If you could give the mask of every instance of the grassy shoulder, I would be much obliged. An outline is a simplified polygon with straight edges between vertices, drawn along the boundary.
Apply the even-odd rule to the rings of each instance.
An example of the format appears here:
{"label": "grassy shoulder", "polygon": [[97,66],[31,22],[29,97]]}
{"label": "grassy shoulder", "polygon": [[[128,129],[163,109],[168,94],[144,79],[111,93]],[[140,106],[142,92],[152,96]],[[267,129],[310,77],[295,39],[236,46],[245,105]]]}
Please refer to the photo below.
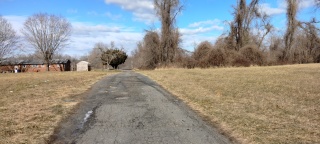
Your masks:
{"label": "grassy shoulder", "polygon": [[294,65],[265,67],[231,68],[203,69],[163,69],[152,71],[140,71],[140,73],[148,76],[156,81],[169,91],[184,101],[194,109],[207,118],[213,123],[229,135],[241,143],[320,143],[320,64],[309,64],[305,65]]}
{"label": "grassy shoulder", "polygon": [[63,117],[67,116],[76,105],[83,99],[77,95],[86,91],[96,82],[107,75],[113,74],[116,72],[46,72],[43,73],[0,74],[0,90],[1,94],[0,99],[0,139],[1,143],[44,143],[53,132],[55,128],[62,119]]}

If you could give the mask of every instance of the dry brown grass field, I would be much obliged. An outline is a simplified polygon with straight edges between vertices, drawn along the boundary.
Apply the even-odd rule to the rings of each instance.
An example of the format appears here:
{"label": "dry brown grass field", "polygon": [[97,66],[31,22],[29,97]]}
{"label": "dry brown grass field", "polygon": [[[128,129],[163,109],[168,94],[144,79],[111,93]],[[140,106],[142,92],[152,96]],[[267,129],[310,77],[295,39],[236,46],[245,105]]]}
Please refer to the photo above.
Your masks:
{"label": "dry brown grass field", "polygon": [[140,73],[145,74],[156,81],[169,91],[185,102],[213,124],[239,143],[320,143],[320,64],[307,64],[305,65],[294,65],[265,67],[231,68],[199,69],[161,69],[153,71],[140,71]]}
{"label": "dry brown grass field", "polygon": [[45,143],[49,136],[53,133],[54,129],[62,119],[68,115],[72,110],[83,98],[78,95],[89,89],[91,85],[103,77],[115,73],[113,72],[45,72],[43,73],[30,73],[8,74],[0,74],[0,143]]}

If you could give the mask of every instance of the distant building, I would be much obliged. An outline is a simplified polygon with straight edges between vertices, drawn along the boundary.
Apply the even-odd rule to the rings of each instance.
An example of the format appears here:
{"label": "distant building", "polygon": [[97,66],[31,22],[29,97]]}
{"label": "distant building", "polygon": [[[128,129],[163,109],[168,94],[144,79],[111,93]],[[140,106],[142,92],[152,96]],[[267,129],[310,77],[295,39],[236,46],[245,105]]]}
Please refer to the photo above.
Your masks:
{"label": "distant building", "polygon": [[86,61],[81,61],[77,63],[77,71],[90,71],[91,70],[90,63]]}
{"label": "distant building", "polygon": [[[18,61],[3,61],[0,65],[0,71],[1,73],[12,72],[42,72],[47,71],[47,64],[44,63],[40,61],[34,60],[22,60]],[[49,70],[52,71],[70,71],[71,69],[71,61],[69,60],[64,60],[54,59],[56,60],[52,60],[51,64],[49,66]]]}

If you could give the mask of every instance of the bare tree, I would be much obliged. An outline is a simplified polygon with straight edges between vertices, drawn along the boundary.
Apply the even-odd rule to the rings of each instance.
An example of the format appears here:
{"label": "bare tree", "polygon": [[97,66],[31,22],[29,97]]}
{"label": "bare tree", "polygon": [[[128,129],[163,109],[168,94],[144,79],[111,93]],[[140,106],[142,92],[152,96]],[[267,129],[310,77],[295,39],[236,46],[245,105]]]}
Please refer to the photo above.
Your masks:
{"label": "bare tree", "polygon": [[161,59],[161,52],[159,48],[160,46],[160,38],[157,32],[156,31],[148,30],[145,35],[142,41],[137,44],[137,48],[134,52],[133,55],[133,59],[137,68],[144,69],[153,69],[157,67],[157,64],[159,64]]}
{"label": "bare tree", "polygon": [[236,48],[233,48],[239,52],[240,48],[250,43],[250,31],[252,23],[255,18],[262,18],[265,16],[260,13],[258,8],[259,0],[252,0],[248,6],[246,4],[246,0],[238,0],[237,5],[234,9],[235,9],[234,16],[234,20],[230,23],[230,27],[229,42],[227,42]]}
{"label": "bare tree", "polygon": [[204,41],[200,43],[194,51],[193,55],[192,56],[196,62],[196,65],[199,67],[206,68],[210,66],[210,64],[209,64],[207,59],[208,55],[213,48],[213,47],[211,43],[207,41]]}
{"label": "bare tree", "polygon": [[261,23],[256,25],[256,27],[258,31],[258,33],[256,37],[258,40],[257,44],[258,48],[261,48],[262,45],[264,40],[265,40],[265,37],[273,30],[273,26],[272,26],[270,21],[269,16],[265,15],[267,14],[262,14],[263,16],[261,18]]}
{"label": "bare tree", "polygon": [[0,17],[0,63],[6,57],[14,50],[16,45],[18,41],[18,36],[17,38],[16,33],[13,29],[11,25],[6,19],[1,16]]}
{"label": "bare tree", "polygon": [[145,61],[146,67],[151,68],[155,68],[158,63],[159,63],[161,59],[160,54],[161,56],[159,49],[160,43],[160,39],[158,33],[154,31],[147,31],[147,32],[143,40],[143,45],[145,53],[144,55],[145,57]]}
{"label": "bare tree", "polygon": [[161,33],[160,54],[160,62],[165,62],[165,64],[172,63],[174,59],[175,53],[176,52],[178,48],[179,38],[176,37],[179,36],[178,32],[175,27],[176,17],[181,10],[182,10],[183,6],[181,5],[179,0],[154,0],[154,4],[156,12],[161,22]]}
{"label": "bare tree", "polygon": [[49,67],[53,56],[55,53],[66,45],[69,39],[69,37],[71,33],[71,24],[64,18],[60,16],[51,15],[44,13],[38,13],[40,14],[35,14],[27,19],[22,30],[22,32],[24,35],[26,39],[31,45],[36,50],[40,51],[41,54],[44,61],[46,62],[48,71],[49,71]]}
{"label": "bare tree", "polygon": [[103,68],[103,64],[101,62],[101,51],[97,45],[94,46],[94,47],[89,53],[87,58],[89,63],[91,64],[92,68],[97,69],[101,69]]}
{"label": "bare tree", "polygon": [[132,67],[135,68],[144,68],[142,67],[144,64],[145,60],[143,52],[144,50],[143,42],[142,41],[138,41],[140,42],[137,42],[137,46],[135,50],[131,52],[133,53],[131,54],[132,56],[133,62]]}
{"label": "bare tree", "polygon": [[296,29],[297,31],[298,22],[296,16],[297,16],[298,8],[298,1],[296,0],[287,0],[287,29],[284,37],[285,43],[285,49],[283,59],[286,61],[290,60],[292,55],[292,48],[294,40],[294,36]]}
{"label": "bare tree", "polygon": [[268,38],[267,37],[268,41],[268,49],[267,53],[266,58],[268,65],[274,65],[281,64],[282,60],[284,47],[283,34],[278,33],[275,31],[274,30]]}
{"label": "bare tree", "polygon": [[109,49],[113,49],[115,47],[114,42],[111,42],[110,44],[110,48],[107,44],[100,42],[98,43],[96,43],[94,47],[95,49],[99,49],[100,51],[100,57],[99,55],[101,62],[102,60],[102,65],[105,67],[103,68],[104,70],[106,65],[108,67],[113,59],[115,58],[115,55],[111,53],[113,52],[109,51]]}
{"label": "bare tree", "polygon": [[297,37],[299,42],[297,48],[298,49],[302,49],[304,55],[306,55],[306,59],[309,60],[304,62],[317,62],[319,61],[320,53],[320,36],[319,38],[320,29],[316,27],[316,23],[317,23],[315,19],[313,19],[309,22],[299,22],[299,27],[302,29]]}

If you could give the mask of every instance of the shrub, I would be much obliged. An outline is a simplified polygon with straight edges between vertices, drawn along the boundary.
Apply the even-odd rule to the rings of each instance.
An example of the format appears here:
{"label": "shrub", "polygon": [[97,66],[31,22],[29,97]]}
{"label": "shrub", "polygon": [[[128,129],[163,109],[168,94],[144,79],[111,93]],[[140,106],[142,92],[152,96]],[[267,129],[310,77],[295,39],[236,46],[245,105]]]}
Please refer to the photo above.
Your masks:
{"label": "shrub", "polygon": [[250,66],[250,62],[239,52],[234,50],[226,49],[225,48],[226,60],[226,65],[230,66],[241,67],[241,66],[244,67],[248,67]]}
{"label": "shrub", "polygon": [[207,58],[204,58],[198,61],[196,61],[196,66],[202,68],[209,68],[210,67],[210,63],[209,65]]}
{"label": "shrub", "polygon": [[236,53],[235,54],[232,61],[232,66],[239,67],[243,66],[244,67],[249,67],[251,64],[249,60],[240,53],[238,52]]}
{"label": "shrub", "polygon": [[319,55],[315,57],[314,62],[319,63],[320,63],[320,53]]}
{"label": "shrub", "polygon": [[210,42],[206,41],[202,42],[198,45],[193,54],[193,57],[196,62],[196,64],[197,66],[202,68],[206,68],[210,66],[208,62],[207,61],[207,56],[210,51],[211,49],[212,51],[212,44]]}
{"label": "shrub", "polygon": [[258,46],[252,45],[248,45],[243,47],[242,47],[239,52],[243,55],[243,57],[249,61],[249,63],[254,65],[255,64],[260,66],[264,64],[265,60],[265,58],[263,54],[257,47]]}
{"label": "shrub", "polygon": [[190,69],[195,68],[196,64],[196,60],[195,62],[194,58],[190,57],[186,57],[182,63],[182,67],[185,68],[186,68]]}
{"label": "shrub", "polygon": [[317,47],[312,50],[313,55],[313,59],[315,63],[320,63],[320,43]]}
{"label": "shrub", "polygon": [[225,53],[224,49],[219,48],[217,49],[211,49],[207,56],[207,59],[206,59],[209,65],[212,66],[225,66],[227,62],[227,57]]}
{"label": "shrub", "polygon": [[283,54],[283,50],[270,50],[267,55],[266,57],[266,61],[267,65],[277,65],[281,64],[282,60],[281,62]]}
{"label": "shrub", "polygon": [[212,48],[212,46],[210,42],[206,41],[202,42],[197,46],[197,47],[194,52],[193,57],[195,60],[200,61],[200,60],[205,58],[208,53]]}

